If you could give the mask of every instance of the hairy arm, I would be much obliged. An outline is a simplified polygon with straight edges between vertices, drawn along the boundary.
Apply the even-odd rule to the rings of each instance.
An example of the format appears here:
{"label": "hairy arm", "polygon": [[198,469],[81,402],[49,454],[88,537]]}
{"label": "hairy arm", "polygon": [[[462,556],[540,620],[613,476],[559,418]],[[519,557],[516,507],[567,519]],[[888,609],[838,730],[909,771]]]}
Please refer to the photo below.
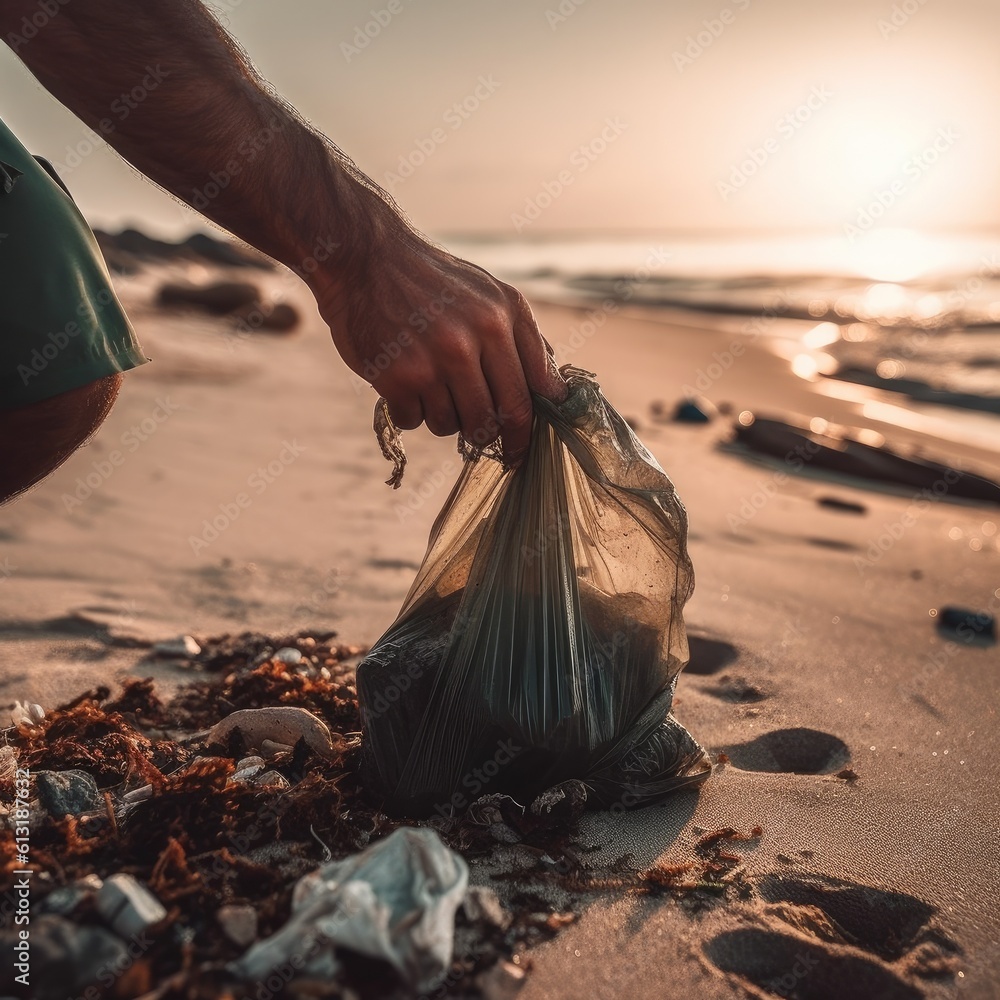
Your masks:
{"label": "hairy arm", "polygon": [[0,8],[0,33],[42,85],[145,175],[233,234],[295,270],[309,283],[344,361],[386,398],[396,424],[409,429],[424,421],[436,435],[461,431],[473,443],[486,444],[502,432],[505,455],[515,462],[523,456],[530,434],[532,391],[560,400],[565,392],[526,303],[515,289],[429,243],[412,229],[391,199],[327,138],[309,125],[258,76],[249,59],[198,0],[72,0],[58,6],[30,39],[20,31],[24,18],[39,15],[37,0],[7,0]]}

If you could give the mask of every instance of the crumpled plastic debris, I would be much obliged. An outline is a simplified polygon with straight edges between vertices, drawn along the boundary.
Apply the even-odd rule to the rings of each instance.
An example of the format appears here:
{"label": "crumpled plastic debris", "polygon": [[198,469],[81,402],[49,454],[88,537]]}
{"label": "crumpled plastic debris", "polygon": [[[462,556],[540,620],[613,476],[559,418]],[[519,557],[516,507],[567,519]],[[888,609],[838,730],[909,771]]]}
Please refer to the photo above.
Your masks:
{"label": "crumpled plastic debris", "polygon": [[292,916],[280,931],[254,945],[230,970],[246,980],[264,979],[272,969],[294,959],[306,975],[332,977],[337,967],[334,949],[339,947],[384,960],[394,967],[405,981],[421,992],[435,988],[446,976],[452,961],[455,914],[467,893],[468,869],[461,856],[448,849],[432,829],[403,827],[347,859],[329,862],[299,880],[292,895]]}

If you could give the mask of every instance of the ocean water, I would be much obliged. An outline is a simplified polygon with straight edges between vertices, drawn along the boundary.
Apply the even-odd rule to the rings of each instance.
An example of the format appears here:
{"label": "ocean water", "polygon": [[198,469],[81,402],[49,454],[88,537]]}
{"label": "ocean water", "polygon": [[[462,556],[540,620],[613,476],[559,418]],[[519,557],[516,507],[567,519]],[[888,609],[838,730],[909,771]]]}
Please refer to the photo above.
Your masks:
{"label": "ocean water", "polygon": [[742,330],[788,360],[790,377],[826,382],[826,389],[873,402],[892,401],[900,423],[923,422],[944,438],[971,441],[1000,453],[1000,234],[940,235],[883,227],[857,237],[784,235],[740,236],[500,239],[492,238],[443,240],[449,249],[484,266],[540,300],[587,305],[611,299],[667,317],[683,310],[687,319],[714,329]]}

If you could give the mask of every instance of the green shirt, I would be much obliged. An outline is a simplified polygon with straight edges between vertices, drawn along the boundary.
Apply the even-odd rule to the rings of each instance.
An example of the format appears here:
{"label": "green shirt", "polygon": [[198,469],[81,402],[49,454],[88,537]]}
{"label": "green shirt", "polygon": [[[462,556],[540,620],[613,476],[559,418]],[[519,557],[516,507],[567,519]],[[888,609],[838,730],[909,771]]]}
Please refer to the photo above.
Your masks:
{"label": "green shirt", "polygon": [[110,276],[92,230],[60,181],[26,150],[0,120],[0,410],[34,403],[79,387],[110,374],[129,370],[146,362],[131,325],[111,285]]}

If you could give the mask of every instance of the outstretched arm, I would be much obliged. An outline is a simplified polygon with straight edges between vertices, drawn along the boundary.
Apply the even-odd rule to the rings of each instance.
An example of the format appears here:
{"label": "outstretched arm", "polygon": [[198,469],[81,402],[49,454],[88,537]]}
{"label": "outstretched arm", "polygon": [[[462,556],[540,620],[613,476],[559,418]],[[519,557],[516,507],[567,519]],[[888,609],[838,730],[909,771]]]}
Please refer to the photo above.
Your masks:
{"label": "outstretched arm", "polygon": [[565,391],[522,295],[483,270],[434,246],[412,229],[390,198],[327,138],[309,125],[259,77],[248,58],[198,0],[75,0],[60,6],[29,40],[20,30],[24,19],[38,16],[38,0],[7,0],[0,8],[0,32],[42,85],[148,177],[233,234],[295,270],[309,283],[344,361],[387,399],[396,425],[409,429],[425,421],[432,432],[445,436],[460,430],[471,443],[486,444],[501,433],[506,458],[514,463],[524,455],[531,431],[531,390],[559,401]]}

